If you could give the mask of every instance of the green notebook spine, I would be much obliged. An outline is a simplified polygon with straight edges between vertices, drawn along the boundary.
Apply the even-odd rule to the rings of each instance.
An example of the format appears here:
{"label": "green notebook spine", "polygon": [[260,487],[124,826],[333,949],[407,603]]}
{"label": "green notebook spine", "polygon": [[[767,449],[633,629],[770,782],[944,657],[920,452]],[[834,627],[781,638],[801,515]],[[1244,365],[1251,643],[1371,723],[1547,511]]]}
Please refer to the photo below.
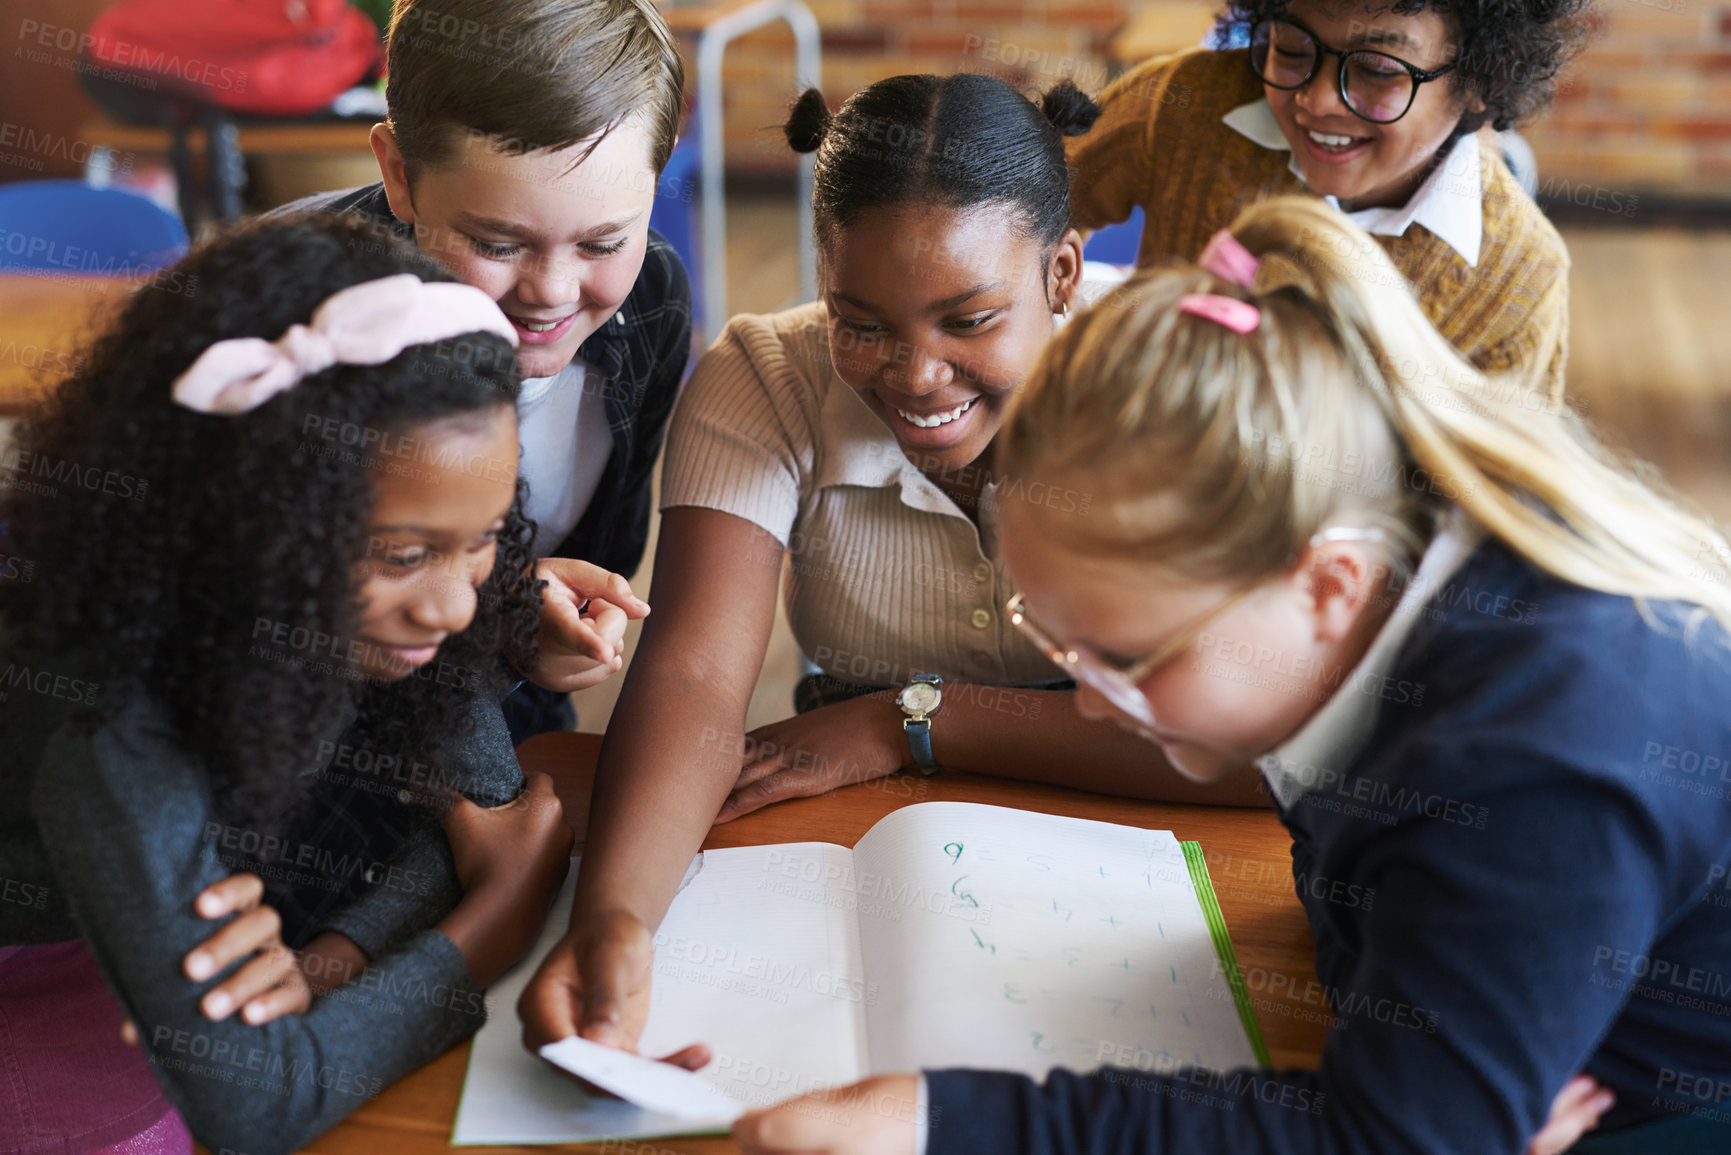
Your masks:
{"label": "green notebook spine", "polygon": [[1197,898],[1203,911],[1224,974],[1257,1063],[1266,1068],[1272,1065],[1229,935],[1208,871],[1200,843],[1193,841],[1180,842]]}

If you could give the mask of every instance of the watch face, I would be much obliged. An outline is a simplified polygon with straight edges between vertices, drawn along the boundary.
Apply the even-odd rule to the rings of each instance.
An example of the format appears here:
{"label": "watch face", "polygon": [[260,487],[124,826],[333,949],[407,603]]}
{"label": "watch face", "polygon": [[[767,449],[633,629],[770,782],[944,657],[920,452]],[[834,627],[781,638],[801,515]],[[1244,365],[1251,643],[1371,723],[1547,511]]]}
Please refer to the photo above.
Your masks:
{"label": "watch face", "polygon": [[914,713],[929,713],[939,702],[939,692],[936,686],[922,682],[907,686],[902,693],[900,703],[905,710]]}

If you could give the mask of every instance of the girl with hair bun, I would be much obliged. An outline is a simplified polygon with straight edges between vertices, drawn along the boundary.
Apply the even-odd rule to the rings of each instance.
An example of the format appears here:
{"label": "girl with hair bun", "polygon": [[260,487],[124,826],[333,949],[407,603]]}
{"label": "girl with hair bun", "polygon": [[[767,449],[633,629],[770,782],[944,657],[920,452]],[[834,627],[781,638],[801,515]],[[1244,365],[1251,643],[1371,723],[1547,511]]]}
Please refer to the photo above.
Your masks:
{"label": "girl with hair bun", "polygon": [[[1336,1018],[1317,1070],[1055,1070],[1040,1086],[1019,1075],[957,1070],[891,1076],[745,1117],[735,1130],[748,1153],[1262,1152],[1691,1155],[1727,1149],[1721,1100],[1731,1083],[1731,889],[1731,771],[1731,544],[1610,459],[1572,413],[1533,414],[1542,394],[1477,372],[1433,329],[1379,244],[1315,199],[1280,198],[1247,211],[1192,264],[1146,270],[1072,323],[1049,347],[1012,408],[997,451],[1013,477],[1096,494],[1086,518],[1017,496],[1003,508],[1004,554],[1023,592],[1013,618],[1079,684],[1078,707],[1157,744],[1181,773],[1204,783],[1254,758],[1293,838],[1293,868],[1316,941],[1316,977]],[[923,1147],[912,1118],[884,1104],[926,1102]],[[1541,1129],[1548,1106],[1573,1127]]]}
{"label": "girl with hair bun", "polygon": [[[1013,591],[998,557],[997,508],[1022,482],[1002,472],[994,445],[1009,402],[1061,318],[1082,302],[1082,248],[1069,220],[1064,135],[1086,129],[1096,109],[1074,86],[1062,84],[1036,104],[993,76],[895,76],[862,89],[833,114],[815,89],[798,98],[785,128],[791,146],[816,153],[814,215],[822,263],[821,301],[771,316],[736,316],[697,368],[674,415],[663,476],[661,528],[650,617],[604,745],[571,931],[543,965],[520,1006],[532,1043],[578,1034],[607,1044],[634,1046],[648,1007],[650,938],[709,827],[769,803],[913,769],[958,768],[1166,798],[1254,801],[1253,781],[1197,788],[1173,775],[1144,743],[1076,713],[1074,692],[1001,611]],[[790,563],[784,598],[793,634],[817,672],[800,685],[798,716],[745,734],[744,721],[769,640],[784,561]],[[1034,499],[1085,512],[1092,496],[1082,490],[1042,490]],[[1085,782],[1070,770],[1087,749]],[[912,795],[906,779],[885,787]]]}

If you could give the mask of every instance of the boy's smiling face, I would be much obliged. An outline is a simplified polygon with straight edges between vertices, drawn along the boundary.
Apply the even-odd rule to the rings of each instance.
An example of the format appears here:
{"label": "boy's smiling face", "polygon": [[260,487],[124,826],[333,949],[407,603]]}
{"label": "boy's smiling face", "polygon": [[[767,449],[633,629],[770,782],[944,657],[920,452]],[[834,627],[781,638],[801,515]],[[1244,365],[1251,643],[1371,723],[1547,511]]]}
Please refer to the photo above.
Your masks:
{"label": "boy's smiling face", "polygon": [[[1356,116],[1341,99],[1338,84],[1339,57],[1323,53],[1311,81],[1293,91],[1264,86],[1267,101],[1310,187],[1319,194],[1336,196],[1347,211],[1378,206],[1396,207],[1406,203],[1422,182],[1428,165],[1469,108],[1482,107],[1455,89],[1452,73],[1417,86],[1410,108],[1400,119],[1381,125]],[[1340,51],[1370,47],[1428,71],[1450,64],[1459,54],[1458,37],[1444,16],[1431,10],[1400,16],[1387,7],[1334,0],[1296,0],[1282,13],[1312,33],[1320,44]]]}
{"label": "boy's smiling face", "polygon": [[492,138],[455,129],[450,156],[416,173],[412,188],[388,126],[376,126],[372,139],[393,213],[416,228],[417,242],[462,280],[487,292],[518,329],[520,366],[525,377],[551,377],[570,363],[580,344],[616,314],[633,287],[642,265],[658,178],[651,164],[651,139],[642,117],[632,117],[608,132],[585,157],[586,142],[560,150],[517,154],[501,149]]}

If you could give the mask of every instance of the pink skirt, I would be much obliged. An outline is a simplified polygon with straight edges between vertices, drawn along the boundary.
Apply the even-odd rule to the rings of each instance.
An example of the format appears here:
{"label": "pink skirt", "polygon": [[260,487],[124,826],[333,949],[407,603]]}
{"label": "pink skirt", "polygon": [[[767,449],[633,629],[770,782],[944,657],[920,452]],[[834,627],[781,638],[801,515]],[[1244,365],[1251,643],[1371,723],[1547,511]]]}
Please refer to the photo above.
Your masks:
{"label": "pink skirt", "polygon": [[124,1043],[119,1032],[125,1015],[81,940],[47,945],[0,947],[0,1152],[52,1155],[189,1155],[193,1145],[183,1121],[164,1096],[143,1050]]}

